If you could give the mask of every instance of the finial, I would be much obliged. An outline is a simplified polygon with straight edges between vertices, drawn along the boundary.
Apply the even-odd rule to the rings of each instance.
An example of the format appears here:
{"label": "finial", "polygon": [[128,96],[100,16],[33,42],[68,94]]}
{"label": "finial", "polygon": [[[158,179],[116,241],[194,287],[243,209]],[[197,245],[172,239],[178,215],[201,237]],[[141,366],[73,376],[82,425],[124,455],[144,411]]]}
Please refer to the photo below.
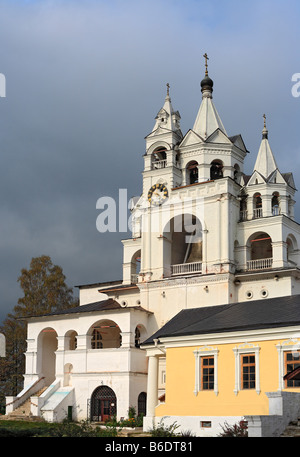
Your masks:
{"label": "finial", "polygon": [[167,88],[167,96],[169,96],[169,94],[170,84],[168,83],[166,84]]}
{"label": "finial", "polygon": [[206,52],[203,56],[205,59],[205,68],[206,66],[205,76],[208,76],[208,64],[207,62],[209,59],[207,55],[207,54]]}
{"label": "finial", "polygon": [[268,139],[268,131],[266,127],[266,116],[264,113],[263,117],[264,121],[264,126],[262,134],[262,138],[264,139]]}

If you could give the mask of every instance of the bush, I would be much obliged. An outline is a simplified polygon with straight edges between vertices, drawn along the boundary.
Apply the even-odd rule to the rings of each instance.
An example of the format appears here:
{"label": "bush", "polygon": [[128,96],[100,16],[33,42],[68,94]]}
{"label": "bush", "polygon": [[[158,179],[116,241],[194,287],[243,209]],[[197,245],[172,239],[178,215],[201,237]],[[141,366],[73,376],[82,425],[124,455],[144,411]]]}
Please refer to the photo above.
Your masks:
{"label": "bush", "polygon": [[85,421],[76,423],[68,420],[66,420],[60,423],[38,423],[22,421],[23,422],[15,421],[1,421],[0,428],[0,437],[76,437],[116,437],[118,434],[118,430],[115,425],[107,426],[104,430],[99,427],[94,427],[89,423]]}
{"label": "bush", "polygon": [[241,421],[237,424],[230,426],[226,421],[223,427],[221,424],[221,427],[223,431],[222,433],[217,436],[222,437],[248,437],[248,429],[247,424],[245,421]]}
{"label": "bush", "polygon": [[169,426],[167,426],[163,424],[163,420],[161,420],[156,427],[154,424],[153,427],[149,432],[150,433],[152,437],[175,437],[179,435],[174,431],[180,426],[175,422]]}

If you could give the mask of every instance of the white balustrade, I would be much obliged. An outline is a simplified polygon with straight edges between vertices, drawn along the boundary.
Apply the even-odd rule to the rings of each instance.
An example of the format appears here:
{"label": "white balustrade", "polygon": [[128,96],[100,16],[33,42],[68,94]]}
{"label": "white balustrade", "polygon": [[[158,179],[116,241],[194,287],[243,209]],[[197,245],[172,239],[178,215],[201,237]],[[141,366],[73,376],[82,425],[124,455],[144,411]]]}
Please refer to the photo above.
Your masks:
{"label": "white balustrade", "polygon": [[272,268],[273,258],[268,258],[264,259],[260,259],[247,261],[247,270],[249,271],[256,270],[260,270],[265,269]]}
{"label": "white balustrade", "polygon": [[174,265],[171,266],[171,271],[172,275],[178,275],[196,273],[201,273],[202,271],[202,263],[200,262],[195,262],[191,263],[187,263]]}

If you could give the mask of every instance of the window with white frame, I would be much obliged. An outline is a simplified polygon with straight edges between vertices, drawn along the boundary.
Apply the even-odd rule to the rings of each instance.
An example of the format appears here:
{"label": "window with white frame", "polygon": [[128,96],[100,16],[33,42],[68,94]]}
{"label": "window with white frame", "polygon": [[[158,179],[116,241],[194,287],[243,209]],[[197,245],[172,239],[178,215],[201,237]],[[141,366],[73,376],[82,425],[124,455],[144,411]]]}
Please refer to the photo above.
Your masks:
{"label": "window with white frame", "polygon": [[234,393],[237,395],[239,391],[244,390],[255,389],[258,395],[260,392],[260,374],[259,359],[259,355],[260,347],[252,344],[241,344],[233,349],[235,356],[235,384]]}
{"label": "window with white frame", "polygon": [[198,349],[194,351],[195,361],[195,386],[194,393],[196,396],[199,392],[203,391],[203,392],[212,390],[217,396],[218,392],[218,349],[216,348],[206,346]]}
{"label": "window with white frame", "polygon": [[279,385],[278,390],[282,390],[289,387],[293,387],[292,385],[288,385],[288,383],[285,383],[284,376],[290,371],[292,371],[292,365],[296,367],[296,363],[298,366],[300,354],[300,338],[292,338],[284,341],[276,346],[278,352],[279,372]]}

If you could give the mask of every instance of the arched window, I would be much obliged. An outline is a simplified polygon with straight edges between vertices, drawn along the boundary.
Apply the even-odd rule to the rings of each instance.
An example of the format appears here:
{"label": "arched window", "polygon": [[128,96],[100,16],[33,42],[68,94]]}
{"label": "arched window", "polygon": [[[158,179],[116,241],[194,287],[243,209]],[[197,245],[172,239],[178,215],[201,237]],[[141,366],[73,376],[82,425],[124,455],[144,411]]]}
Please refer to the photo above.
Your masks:
{"label": "arched window", "polygon": [[138,416],[146,416],[146,405],[147,395],[145,392],[141,392],[138,397]]}
{"label": "arched window", "polygon": [[193,161],[189,163],[186,168],[187,172],[187,184],[193,184],[198,183],[198,163],[195,161]]}
{"label": "arched window", "polygon": [[280,213],[279,198],[279,194],[278,192],[274,192],[272,198],[272,215],[275,216],[279,215]]}
{"label": "arched window", "polygon": [[253,195],[253,218],[259,218],[263,216],[262,201],[261,194],[257,193]]}
{"label": "arched window", "polygon": [[138,327],[136,327],[135,332],[135,347],[138,348],[140,347],[140,339],[141,335],[139,330]]}

